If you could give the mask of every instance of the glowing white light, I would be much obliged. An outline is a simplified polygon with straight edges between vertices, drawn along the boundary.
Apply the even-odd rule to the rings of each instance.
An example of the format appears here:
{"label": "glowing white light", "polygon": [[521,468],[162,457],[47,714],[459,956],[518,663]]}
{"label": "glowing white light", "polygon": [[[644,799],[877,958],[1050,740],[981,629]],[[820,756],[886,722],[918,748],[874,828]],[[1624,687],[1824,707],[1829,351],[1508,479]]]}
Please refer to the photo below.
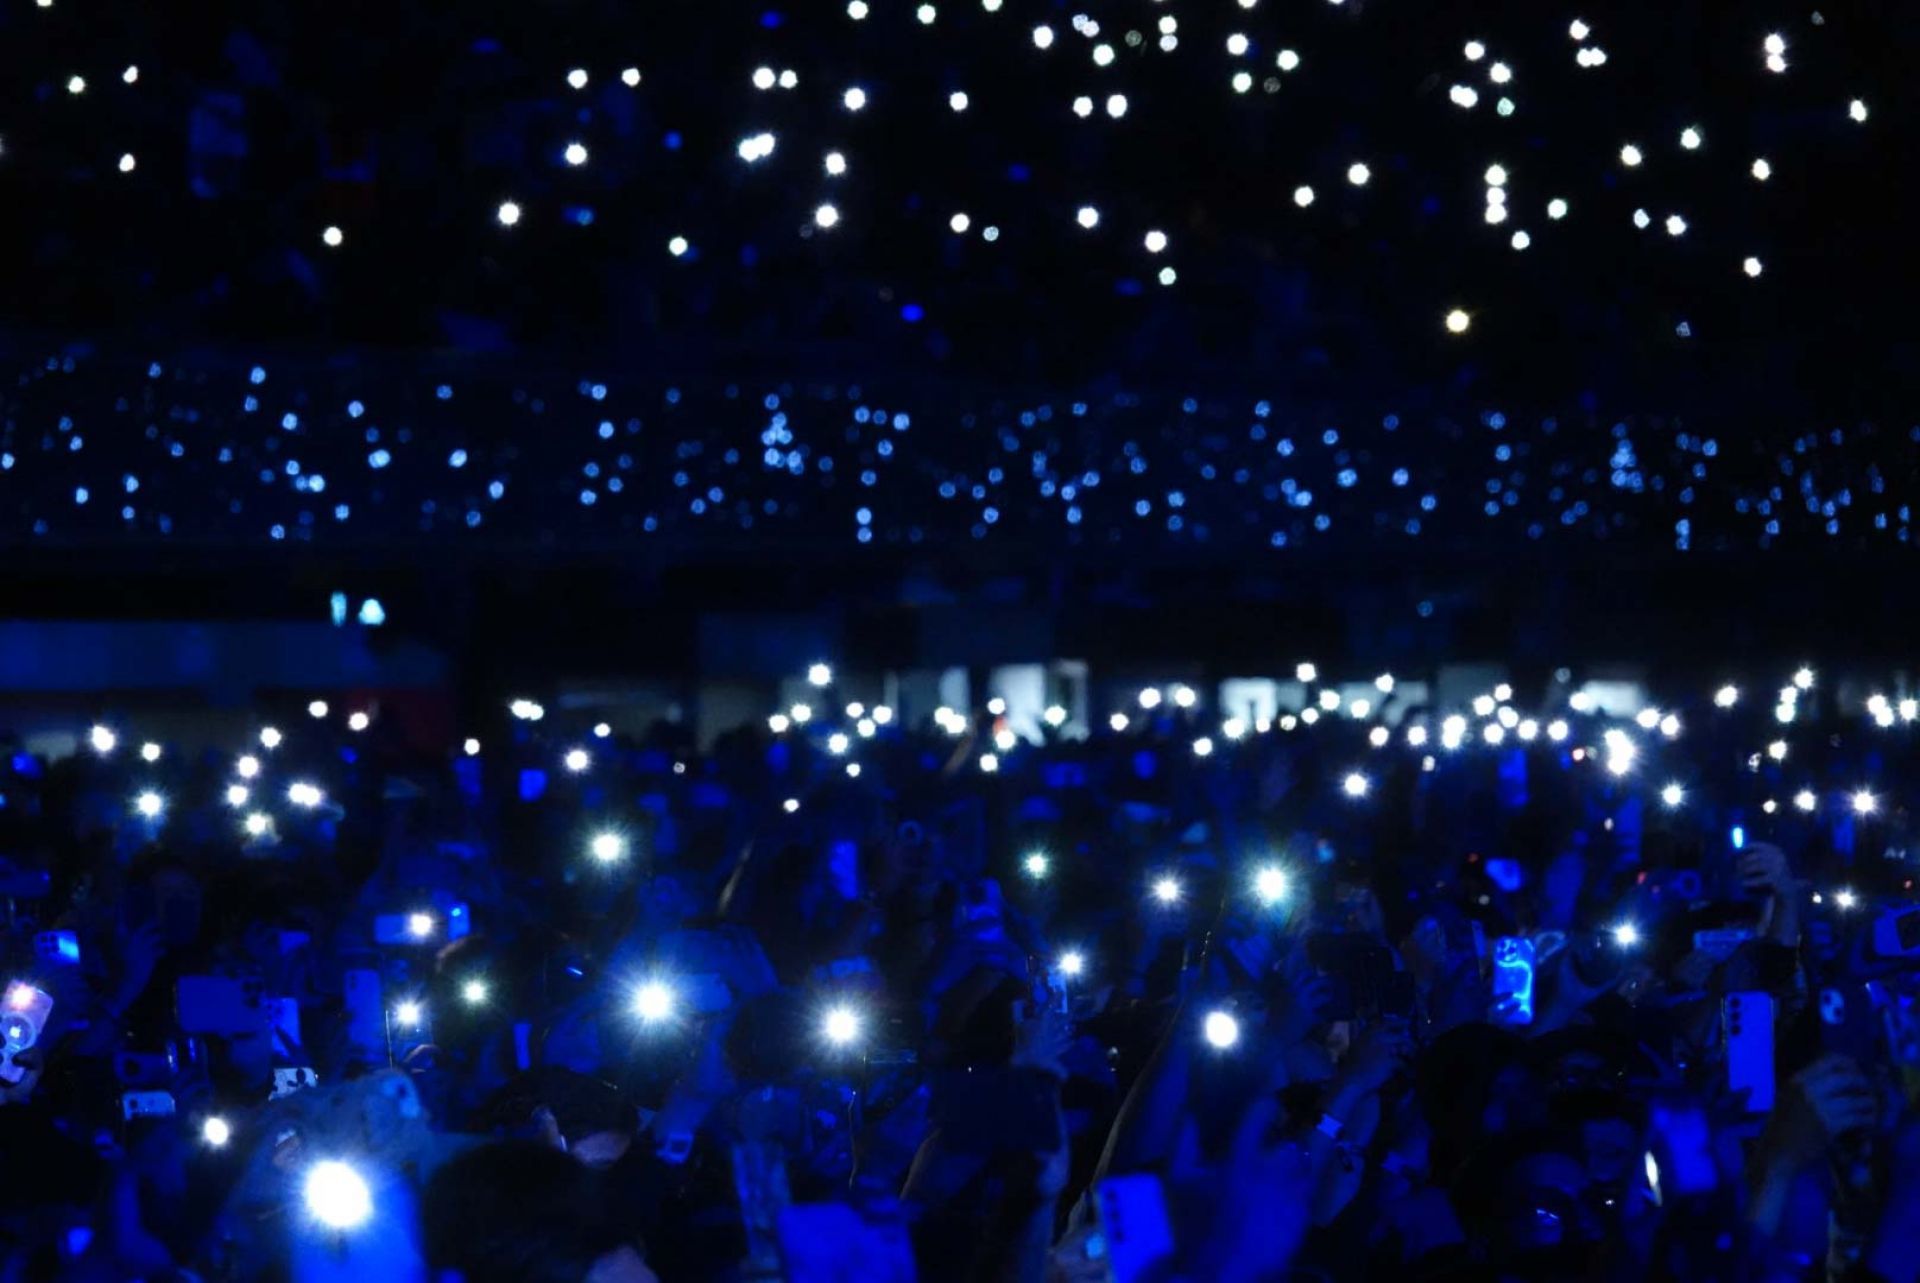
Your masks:
{"label": "glowing white light", "polygon": [[1767,748],[1767,756],[1774,761],[1783,761],[1787,755],[1788,749],[1787,743],[1782,740],[1777,740],[1770,743]]}
{"label": "glowing white light", "polygon": [[1717,707],[1724,709],[1733,707],[1739,699],[1739,689],[1730,683],[1718,689],[1714,696],[1714,702]]}
{"label": "glowing white light", "polygon": [[1642,164],[1643,156],[1641,150],[1635,145],[1630,143],[1622,146],[1619,152],[1619,158],[1622,164],[1628,167],[1634,167]]}
{"label": "glowing white light", "polygon": [[1289,48],[1280,50],[1276,57],[1276,67],[1280,70],[1286,72],[1294,71],[1300,66],[1301,58],[1295,50]]}
{"label": "glowing white light", "polygon": [[355,732],[363,732],[370,726],[370,717],[365,711],[356,711],[349,716],[347,723],[349,730]]}
{"label": "glowing white light", "polygon": [[1509,67],[1504,63],[1496,62],[1489,66],[1488,72],[1490,81],[1496,84],[1507,84],[1512,78],[1512,73]]}
{"label": "glowing white light", "polygon": [[996,753],[988,752],[980,755],[978,762],[979,769],[984,773],[997,773],[1000,765],[999,758]]}
{"label": "glowing white light", "polygon": [[1160,904],[1170,905],[1176,903],[1182,898],[1183,890],[1180,881],[1171,875],[1163,875],[1154,881],[1151,888],[1152,895]]}
{"label": "glowing white light", "polygon": [[839,1046],[849,1045],[859,1037],[860,1021],[857,1014],[850,1008],[839,1005],[828,1012],[823,1021],[823,1034],[830,1043]]}
{"label": "glowing white light", "polygon": [[150,790],[140,793],[136,798],[134,808],[138,814],[147,819],[157,818],[164,809],[164,799],[156,792]]}
{"label": "glowing white light", "polygon": [[783,811],[788,814],[792,814],[797,813],[800,808],[800,801],[796,798],[786,798],[782,805]]}
{"label": "glowing white light", "polygon": [[88,741],[90,746],[96,753],[104,755],[112,751],[117,746],[117,735],[105,725],[95,725],[88,731]]}
{"label": "glowing white light", "polygon": [[626,854],[626,841],[619,835],[608,831],[594,836],[590,843],[590,851],[594,859],[602,863],[610,863],[620,860]]}
{"label": "glowing white light", "polygon": [[1306,208],[1313,204],[1315,197],[1313,187],[1306,185],[1301,185],[1296,188],[1293,194],[1294,203],[1301,208]]}
{"label": "glowing white light", "polygon": [[1636,723],[1644,729],[1651,730],[1657,726],[1661,717],[1660,711],[1655,708],[1647,708],[1639,711],[1635,717]]}
{"label": "glowing white light", "polygon": [[1511,247],[1517,251],[1523,251],[1530,247],[1531,241],[1530,234],[1523,230],[1517,230],[1512,235],[1510,242]]}
{"label": "glowing white light", "polygon": [[1766,36],[1763,42],[1763,49],[1766,54],[1775,55],[1784,54],[1786,46],[1786,41],[1781,35],[1774,33]]}
{"label": "glowing white light", "polygon": [[[337,248],[343,243],[344,237],[342,230],[337,226],[330,226],[323,229],[321,236],[324,244],[331,248]],[[121,166],[122,172],[130,172],[133,167],[133,158],[130,154],[122,158]]]}
{"label": "glowing white light", "polygon": [[1684,234],[1687,230],[1688,225],[1683,217],[1677,214],[1667,216],[1665,223],[1665,229],[1669,235],[1677,237]]}
{"label": "glowing white light", "polygon": [[1454,84],[1449,91],[1449,99],[1455,105],[1463,109],[1471,109],[1477,104],[1478,98],[1477,91],[1470,86],[1462,84]]}
{"label": "glowing white light", "polygon": [[1554,742],[1562,742],[1567,739],[1570,732],[1568,724],[1561,720],[1554,720],[1548,724],[1547,731],[1549,739]]}
{"label": "glowing white light", "polygon": [[253,812],[247,815],[243,822],[243,829],[250,836],[257,837],[265,835],[271,826],[271,819],[265,813]]}
{"label": "glowing white light", "polygon": [[1356,162],[1348,168],[1347,175],[1348,182],[1356,187],[1366,185],[1370,178],[1370,169],[1365,163]]}
{"label": "glowing white light", "polygon": [[1043,721],[1050,727],[1057,728],[1063,725],[1068,717],[1068,711],[1062,706],[1055,704],[1047,707],[1042,714]]}
{"label": "glowing white light", "polygon": [[1457,335],[1467,332],[1471,323],[1470,315],[1466,311],[1456,308],[1447,313],[1445,319],[1445,328],[1449,333]]}
{"label": "glowing white light", "polygon": [[1090,117],[1094,109],[1093,99],[1089,96],[1080,96],[1075,98],[1072,104],[1072,110],[1075,115],[1083,119]]}
{"label": "glowing white light", "polygon": [[574,68],[567,73],[566,81],[570,87],[577,91],[585,88],[589,82],[589,74],[584,68]]}
{"label": "glowing white light", "polygon": [[1463,49],[1463,55],[1467,61],[1480,61],[1485,55],[1486,49],[1483,43],[1477,40],[1473,40],[1466,43]]}
{"label": "glowing white light", "polygon": [[67,81],[67,89],[70,94],[77,95],[83,93],[86,88],[86,81],[82,76],[74,75]]}
{"label": "glowing white light", "polygon": [[426,912],[413,912],[408,915],[407,924],[408,933],[416,939],[423,939],[431,935],[435,925],[433,916]]}
{"label": "glowing white light", "polygon": [[1815,675],[1811,669],[1803,666],[1794,675],[1792,681],[1794,686],[1802,690],[1810,689],[1814,683]]}
{"label": "glowing white light", "polygon": [[1417,748],[1422,747],[1427,743],[1428,733],[1424,725],[1416,724],[1408,727],[1405,737],[1408,745]]}
{"label": "glowing white light", "polygon": [[[121,173],[132,173],[137,163],[135,156],[131,153],[124,153],[118,161],[118,168]],[[339,232],[337,228],[328,228],[323,237],[328,245],[339,245]]]}
{"label": "glowing white light", "polygon": [[1878,801],[1874,794],[1863,788],[1852,795],[1852,806],[1855,813],[1864,816],[1874,813],[1878,805]]}
{"label": "glowing white light", "polygon": [[1232,1014],[1222,1011],[1214,1011],[1207,1014],[1203,1023],[1203,1033],[1208,1044],[1218,1050],[1230,1049],[1238,1040],[1240,1035],[1239,1023]]}
{"label": "glowing white light", "polygon": [[1344,777],[1342,788],[1347,797],[1356,798],[1364,797],[1369,791],[1370,783],[1367,777],[1359,772],[1351,772]]}
{"label": "glowing white light", "polygon": [[785,714],[775,713],[768,718],[769,729],[775,734],[783,734],[789,729],[791,722]]}
{"label": "glowing white light", "polygon": [[1857,903],[1857,896],[1852,890],[1843,888],[1835,893],[1834,900],[1837,906],[1843,910],[1849,910],[1855,907]]}
{"label": "glowing white light", "polygon": [[1085,960],[1083,955],[1076,951],[1067,951],[1059,957],[1059,968],[1062,974],[1069,978],[1075,978],[1083,974],[1085,966]]}
{"label": "glowing white light", "polygon": [[1769,71],[1775,74],[1784,73],[1788,67],[1787,61],[1782,54],[1768,54],[1765,58],[1765,65]]}
{"label": "glowing white light", "polygon": [[282,734],[275,728],[270,726],[262,729],[259,735],[259,740],[262,746],[270,750],[277,748],[282,741]]}
{"label": "glowing white light", "polygon": [[1794,794],[1793,801],[1796,808],[1803,812],[1811,812],[1815,810],[1817,805],[1817,796],[1812,790],[1802,789]]}
{"label": "glowing white light", "polygon": [[1569,37],[1576,41],[1583,41],[1590,33],[1590,27],[1582,20],[1576,17],[1569,25]]}
{"label": "glowing white light", "polygon": [[637,67],[628,67],[621,72],[622,83],[629,87],[637,87],[641,80],[641,73]]}
{"label": "glowing white light", "polygon": [[568,144],[563,153],[563,158],[568,165],[577,167],[586,163],[588,156],[588,150],[583,144],[576,141]]}
{"label": "glowing white light", "polygon": [[1023,869],[1028,876],[1038,880],[1046,876],[1050,868],[1050,858],[1043,853],[1035,852],[1027,855],[1023,861]]}
{"label": "glowing white light", "polygon": [[1507,183],[1509,175],[1504,166],[1496,163],[1488,167],[1484,174],[1484,180],[1491,187],[1502,187]]}
{"label": "glowing white light", "polygon": [[674,1005],[673,991],[661,982],[651,981],[640,985],[634,995],[633,1006],[634,1012],[641,1020],[651,1023],[667,1019],[672,1013]]}
{"label": "glowing white light", "polygon": [[222,1116],[210,1115],[203,1122],[201,1128],[201,1136],[204,1143],[211,1147],[217,1148],[225,1146],[231,1138],[232,1132],[231,1126]]}
{"label": "glowing white light", "polygon": [[770,90],[774,87],[777,81],[777,75],[771,67],[763,65],[755,69],[751,78],[752,83],[755,88],[763,91]]}
{"label": "glowing white light", "polygon": [[1092,206],[1081,206],[1077,212],[1076,219],[1078,225],[1084,229],[1090,230],[1096,227],[1100,220],[1099,210]]}
{"label": "glowing white light", "polygon": [[948,104],[951,110],[957,113],[963,112],[968,108],[970,101],[968,94],[962,91],[955,91],[948,96]]}
{"label": "glowing white light", "polygon": [[317,1163],[308,1173],[303,1188],[305,1204],[310,1215],[327,1228],[340,1231],[352,1230],[365,1223],[372,1215],[372,1196],[366,1181],[356,1170],[343,1162],[330,1160]]}
{"label": "glowing white light", "polygon": [[1271,907],[1286,898],[1288,888],[1288,881],[1284,870],[1276,866],[1268,865],[1257,870],[1254,879],[1254,891],[1261,904]]}
{"label": "glowing white light", "polygon": [[496,216],[498,221],[504,226],[510,227],[516,225],[521,219],[521,207],[513,201],[505,201],[499,205]]}
{"label": "glowing white light", "polygon": [[1097,66],[1106,67],[1114,61],[1115,53],[1110,44],[1102,43],[1095,46],[1092,52],[1092,60]]}
{"label": "glowing white light", "polygon": [[1111,730],[1116,733],[1124,732],[1128,728],[1130,721],[1126,714],[1119,712],[1115,712],[1109,718],[1109,725]]}
{"label": "glowing white light", "polygon": [[259,760],[251,755],[242,755],[236,762],[236,772],[244,779],[251,779],[258,775],[260,768]]}
{"label": "glowing white light", "polygon": [[1676,808],[1684,802],[1685,791],[1679,783],[1670,783],[1661,790],[1661,801],[1669,808]]}
{"label": "glowing white light", "polygon": [[423,1019],[424,1009],[421,1003],[410,999],[396,1004],[394,1014],[396,1022],[407,1028],[417,1027]]}
{"label": "glowing white light", "polygon": [[1612,928],[1611,934],[1615,944],[1622,947],[1632,947],[1640,941],[1640,935],[1635,925],[1631,923],[1621,923]]}
{"label": "glowing white light", "polygon": [[1659,728],[1662,735],[1669,739],[1677,738],[1681,730],[1681,723],[1676,714],[1668,713],[1660,719]]}
{"label": "glowing white light", "polygon": [[309,809],[319,806],[324,799],[324,793],[311,783],[301,781],[291,784],[287,791],[287,798],[293,804]]}
{"label": "glowing white light", "polygon": [[1192,749],[1195,756],[1204,758],[1210,756],[1214,750],[1214,745],[1211,739],[1203,736],[1193,740]]}
{"label": "glowing white light", "polygon": [[1758,158],[1753,161],[1750,170],[1752,177],[1759,181],[1767,181],[1771,175],[1771,165],[1765,158]]}
{"label": "glowing white light", "polygon": [[1550,219],[1557,221],[1565,217],[1568,211],[1568,204],[1564,199],[1555,198],[1548,201],[1547,212]]}
{"label": "glowing white light", "polygon": [[1050,48],[1054,41],[1054,32],[1050,26],[1042,24],[1035,27],[1032,33],[1032,40],[1035,47],[1044,50]]}
{"label": "glowing white light", "polygon": [[815,224],[823,229],[830,229],[838,223],[840,216],[836,207],[831,204],[822,204],[815,210],[814,219]]}
{"label": "glowing white light", "polygon": [[1246,55],[1250,46],[1250,42],[1244,34],[1234,33],[1227,38],[1226,47],[1229,54],[1236,57]]}
{"label": "glowing white light", "polygon": [[489,987],[485,982],[478,979],[471,979],[464,982],[461,988],[461,995],[464,1001],[472,1005],[477,1005],[485,1002],[489,996]]}
{"label": "glowing white light", "polygon": [[1862,99],[1854,99],[1849,103],[1848,115],[1855,123],[1862,123],[1866,121],[1869,115],[1867,106]]}

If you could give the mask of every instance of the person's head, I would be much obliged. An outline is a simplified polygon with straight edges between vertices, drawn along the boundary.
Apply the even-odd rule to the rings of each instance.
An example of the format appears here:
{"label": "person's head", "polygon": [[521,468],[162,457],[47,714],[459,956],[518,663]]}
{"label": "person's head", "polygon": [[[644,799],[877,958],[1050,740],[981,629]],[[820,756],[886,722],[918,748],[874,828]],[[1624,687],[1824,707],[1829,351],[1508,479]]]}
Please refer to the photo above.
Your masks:
{"label": "person's head", "polygon": [[433,1174],[423,1197],[422,1216],[429,1262],[437,1269],[454,1271],[464,1283],[656,1283],[634,1241],[609,1214],[597,1175],[551,1147],[537,1142],[512,1140],[484,1144],[453,1159]]}
{"label": "person's head", "polygon": [[1452,1200],[1478,1249],[1501,1275],[1544,1281],[1582,1277],[1587,1268],[1586,1250],[1603,1236],[1603,1224],[1593,1210],[1587,1169],[1579,1141],[1556,1132],[1532,1131],[1491,1138],[1460,1170],[1451,1185]]}

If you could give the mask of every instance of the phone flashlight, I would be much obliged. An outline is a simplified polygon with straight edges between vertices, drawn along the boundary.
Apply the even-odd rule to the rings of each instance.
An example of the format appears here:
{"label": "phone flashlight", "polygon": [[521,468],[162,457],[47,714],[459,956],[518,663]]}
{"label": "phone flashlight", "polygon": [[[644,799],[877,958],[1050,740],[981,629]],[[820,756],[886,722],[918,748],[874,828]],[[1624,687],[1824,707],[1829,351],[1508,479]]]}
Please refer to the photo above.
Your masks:
{"label": "phone flashlight", "polygon": [[151,790],[140,792],[135,801],[134,808],[139,815],[147,819],[158,819],[164,808],[164,801],[160,794]]}
{"label": "phone flashlight", "polygon": [[1151,888],[1152,895],[1162,905],[1172,905],[1178,903],[1182,896],[1182,886],[1178,879],[1170,875],[1165,875],[1155,880]]}
{"label": "phone flashlight", "polygon": [[564,757],[563,762],[567,770],[573,773],[581,773],[586,771],[592,762],[589,755],[583,748],[574,748],[567,751]]}
{"label": "phone flashlight", "polygon": [[304,1199],[309,1213],[320,1223],[330,1229],[345,1231],[357,1228],[370,1218],[373,1210],[371,1192],[364,1177],[350,1165],[336,1160],[327,1160],[315,1164],[308,1172],[303,1188]]}
{"label": "phone flashlight", "polygon": [[231,1140],[232,1129],[227,1120],[217,1115],[210,1115],[202,1121],[201,1136],[204,1143],[213,1148],[223,1147]]}
{"label": "phone flashlight", "polygon": [[431,935],[434,929],[435,921],[431,914],[426,912],[413,912],[407,916],[407,928],[410,935],[417,939],[424,939]]}
{"label": "phone flashlight", "polygon": [[394,1018],[401,1026],[409,1028],[417,1027],[423,1022],[424,1010],[422,1004],[416,1001],[408,1000],[397,1004],[394,1010]]}
{"label": "phone flashlight", "polygon": [[287,789],[287,799],[294,804],[309,809],[319,806],[324,799],[324,793],[316,786],[306,781],[296,781]]}
{"label": "phone flashlight", "polygon": [[1203,1034],[1208,1044],[1219,1051],[1230,1049],[1238,1042],[1240,1035],[1239,1022],[1232,1014],[1223,1010],[1215,1010],[1207,1014],[1203,1023]]}
{"label": "phone flashlight", "polygon": [[591,841],[590,850],[593,857],[601,863],[612,863],[622,858],[625,854],[626,846],[624,839],[617,834],[608,832],[596,835]]}
{"label": "phone flashlight", "polygon": [[1640,942],[1640,936],[1636,925],[1630,922],[1624,922],[1612,927],[1611,932],[1614,943],[1622,948],[1632,948]]}
{"label": "phone flashlight", "polygon": [[854,1042],[859,1036],[861,1023],[857,1014],[849,1007],[843,1005],[829,1009],[824,1018],[822,1028],[826,1040],[835,1046],[844,1047]]}
{"label": "phone flashlight", "polygon": [[1078,951],[1069,950],[1060,956],[1058,964],[1060,973],[1067,978],[1077,978],[1083,974],[1085,966],[1084,956]]}
{"label": "phone flashlight", "polygon": [[1343,781],[1343,790],[1348,797],[1358,799],[1366,796],[1370,787],[1370,782],[1364,774],[1356,771],[1348,773]]}
{"label": "phone flashlight", "polygon": [[1028,876],[1036,880],[1043,879],[1048,873],[1050,866],[1050,860],[1045,854],[1036,852],[1026,856],[1023,862],[1024,869]]}
{"label": "phone flashlight", "polygon": [[639,986],[634,995],[633,1009],[642,1021],[650,1024],[663,1021],[670,1017],[675,1005],[673,992],[666,984],[656,981],[650,981]]}
{"label": "phone flashlight", "polygon": [[104,755],[110,753],[117,745],[117,736],[111,729],[103,725],[96,725],[91,728],[88,738],[90,746],[97,754]]}
{"label": "phone flashlight", "polygon": [[461,988],[461,995],[464,1001],[471,1005],[480,1005],[487,1001],[489,994],[489,987],[484,981],[476,979],[465,981]]}
{"label": "phone flashlight", "polygon": [[1254,885],[1255,894],[1263,906],[1271,907],[1281,902],[1287,896],[1288,884],[1285,872],[1277,866],[1267,865],[1259,869],[1255,874]]}

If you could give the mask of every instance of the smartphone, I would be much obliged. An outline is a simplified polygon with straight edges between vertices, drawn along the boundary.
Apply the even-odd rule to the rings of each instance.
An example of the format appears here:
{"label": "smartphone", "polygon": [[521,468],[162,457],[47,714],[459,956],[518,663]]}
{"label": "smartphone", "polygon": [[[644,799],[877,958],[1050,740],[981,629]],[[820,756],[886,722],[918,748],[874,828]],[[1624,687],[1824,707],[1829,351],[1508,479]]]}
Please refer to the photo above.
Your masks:
{"label": "smartphone", "polygon": [[172,1116],[176,1110],[175,1098],[168,1091],[129,1091],[120,1096],[123,1121],[131,1122],[140,1119]]}
{"label": "smartphone", "polygon": [[1647,1170],[1656,1201],[1664,1203],[1668,1199],[1711,1193],[1718,1185],[1718,1172],[1712,1156],[1710,1131],[1704,1110],[1697,1102],[1655,1102],[1649,1111],[1649,1146]]}
{"label": "smartphone", "polygon": [[354,1053],[370,1063],[384,1062],[387,1053],[386,1020],[381,979],[378,972],[370,969],[353,969],[344,972],[342,982],[343,1004],[346,1016],[345,1039]]}
{"label": "smartphone", "polygon": [[283,996],[266,998],[266,1009],[269,1027],[273,1033],[277,1052],[290,1055],[302,1047],[299,1003],[296,998]]}
{"label": "smartphone", "polygon": [[269,1027],[263,987],[259,980],[206,975],[181,976],[176,983],[176,1017],[182,1033],[230,1036],[265,1035]]}
{"label": "smartphone", "polygon": [[1756,991],[1740,991],[1727,994],[1723,1001],[1723,1017],[1726,1038],[1728,1085],[1735,1094],[1746,1092],[1746,1110],[1756,1113],[1770,1112],[1774,1103],[1774,1001],[1768,993]]}
{"label": "smartphone", "polygon": [[1095,1188],[1096,1213],[1106,1248],[1110,1283],[1143,1283],[1164,1277],[1176,1245],[1161,1179],[1152,1174],[1135,1174],[1109,1178]]}
{"label": "smartphone", "polygon": [[15,981],[7,987],[0,1009],[0,1046],[8,1056],[35,1046],[44,1031],[54,1005],[53,996],[26,981]]}
{"label": "smartphone", "polygon": [[1920,906],[1888,910],[1875,921],[1872,933],[1872,948],[1877,956],[1887,958],[1920,955]]}
{"label": "smartphone", "polygon": [[1050,1152],[1060,1144],[1059,1085],[1047,1075],[1025,1069],[991,1068],[970,1071],[958,1070],[941,1075],[934,1084],[929,1114],[930,1120],[954,1152],[984,1156],[1004,1152]]}
{"label": "smartphone", "polygon": [[318,1086],[318,1074],[312,1067],[276,1067],[273,1072],[274,1084],[268,1100],[278,1100],[302,1090]]}
{"label": "smartphone", "polygon": [[1531,1025],[1534,1013],[1535,946],[1531,938],[1508,936],[1497,938],[1494,943],[1491,992],[1493,1000],[1492,1011],[1495,1022],[1510,1026]]}
{"label": "smartphone", "polygon": [[177,1055],[170,1045],[165,1053],[120,1052],[114,1057],[114,1070],[117,1081],[127,1090],[142,1090],[162,1088],[171,1084],[178,1071]]}
{"label": "smartphone", "polygon": [[35,938],[35,957],[50,963],[60,965],[77,965],[81,960],[80,946],[74,931],[56,930],[39,933]]}

